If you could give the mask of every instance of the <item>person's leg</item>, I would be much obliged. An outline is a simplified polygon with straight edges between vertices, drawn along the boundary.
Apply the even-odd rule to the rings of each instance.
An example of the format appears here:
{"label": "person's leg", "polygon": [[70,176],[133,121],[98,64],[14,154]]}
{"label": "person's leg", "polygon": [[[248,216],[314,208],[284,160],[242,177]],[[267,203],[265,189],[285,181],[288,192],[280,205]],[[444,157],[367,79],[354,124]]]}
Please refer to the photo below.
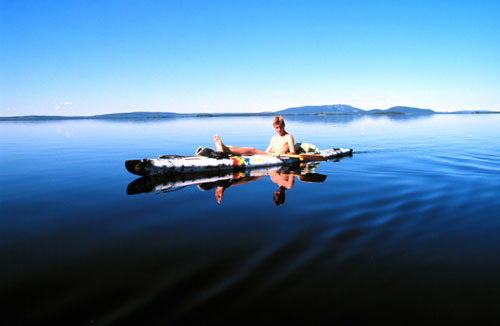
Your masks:
{"label": "person's leg", "polygon": [[248,147],[229,147],[229,148],[233,154],[238,155],[266,155],[267,153],[263,151],[254,148]]}
{"label": "person's leg", "polygon": [[227,146],[223,144],[219,136],[216,134],[214,137],[214,141],[216,148],[217,152],[221,152],[230,153],[237,155],[263,155],[268,154],[265,152],[254,148],[248,147],[237,147]]}
{"label": "person's leg", "polygon": [[218,134],[215,134],[214,137],[214,143],[216,147],[216,151],[219,152],[232,153],[232,152],[228,147],[223,144]]}

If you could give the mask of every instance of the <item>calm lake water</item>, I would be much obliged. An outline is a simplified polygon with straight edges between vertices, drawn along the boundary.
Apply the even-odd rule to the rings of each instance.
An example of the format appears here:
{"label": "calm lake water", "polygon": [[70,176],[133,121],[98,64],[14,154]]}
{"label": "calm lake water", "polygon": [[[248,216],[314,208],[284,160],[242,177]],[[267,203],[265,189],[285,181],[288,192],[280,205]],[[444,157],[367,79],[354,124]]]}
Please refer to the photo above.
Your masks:
{"label": "calm lake water", "polygon": [[425,321],[500,321],[500,162],[499,137],[500,115],[436,115],[407,118],[341,116],[337,117],[286,117],[287,128],[297,140],[316,144],[319,148],[342,147],[354,148],[354,156],[321,163],[313,172],[327,177],[321,182],[307,182],[297,176],[281,207],[273,204],[273,195],[278,187],[270,175],[226,189],[219,205],[213,189],[191,186],[171,191],[127,195],[127,187],[138,178],[124,170],[124,160],[150,158],[160,154],[192,155],[198,146],[213,147],[212,138],[216,131],[227,144],[265,149],[273,132],[272,117],[167,119],[146,121],[110,121],[88,120],[30,122],[0,122],[1,195],[0,218],[0,293],[3,325],[99,325],[195,323],[199,324],[284,322],[341,324],[381,320],[409,324]]}

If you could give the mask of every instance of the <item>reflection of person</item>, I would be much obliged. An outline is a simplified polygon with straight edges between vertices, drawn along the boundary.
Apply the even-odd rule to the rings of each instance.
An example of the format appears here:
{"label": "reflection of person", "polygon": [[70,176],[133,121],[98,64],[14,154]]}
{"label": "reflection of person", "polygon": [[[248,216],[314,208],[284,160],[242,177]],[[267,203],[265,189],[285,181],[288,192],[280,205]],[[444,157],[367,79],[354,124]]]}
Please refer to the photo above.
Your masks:
{"label": "reflection of person", "polygon": [[[272,181],[278,185],[278,190],[274,192],[273,197],[273,201],[276,206],[282,206],[285,200],[285,190],[293,188],[294,182],[294,177],[295,175],[293,171],[288,172],[287,174],[278,172],[270,174],[269,175]],[[232,180],[218,185],[215,191],[215,196],[217,201],[220,205],[225,190],[230,187],[247,183],[255,181],[260,179],[265,176],[248,176],[237,179]]]}
{"label": "reflection of person", "polygon": [[226,188],[227,187],[219,186],[218,186],[215,191],[215,196],[218,204],[222,203],[221,202],[224,191]]}
{"label": "reflection of person", "polygon": [[233,180],[222,185],[218,185],[215,191],[215,196],[218,204],[220,204],[225,190],[226,189],[232,186],[243,184],[258,180],[265,176],[261,175],[263,176],[249,176]]}
{"label": "reflection of person", "polygon": [[223,144],[220,138],[217,134],[214,137],[214,141],[217,151],[239,155],[257,155],[274,154],[276,155],[289,153],[291,154],[295,154],[294,141],[293,136],[285,130],[285,124],[284,119],[280,116],[276,116],[273,120],[273,126],[277,133],[277,135],[273,136],[268,147],[265,152],[251,147],[237,147],[227,146]]}
{"label": "reflection of person", "polygon": [[289,174],[280,174],[279,172],[274,174],[270,175],[272,181],[278,185],[279,186],[278,190],[274,192],[273,197],[273,201],[276,206],[280,206],[284,204],[285,198],[285,191],[286,189],[290,189],[293,187],[294,181],[294,174],[292,170]]}
{"label": "reflection of person", "polygon": [[287,189],[283,187],[279,187],[279,189],[275,192],[273,194],[273,202],[276,206],[280,206],[284,204],[285,198],[285,189]]}

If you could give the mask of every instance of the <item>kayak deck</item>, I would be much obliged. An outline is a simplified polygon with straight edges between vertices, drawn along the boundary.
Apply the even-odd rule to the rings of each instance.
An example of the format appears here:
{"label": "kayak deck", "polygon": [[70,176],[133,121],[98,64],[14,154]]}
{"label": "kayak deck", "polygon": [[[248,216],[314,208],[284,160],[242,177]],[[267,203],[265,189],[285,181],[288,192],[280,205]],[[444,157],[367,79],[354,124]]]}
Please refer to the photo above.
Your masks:
{"label": "kayak deck", "polygon": [[[252,156],[231,156],[228,158],[212,158],[201,156],[163,156],[157,159],[127,160],[125,163],[126,169],[131,173],[142,176],[185,174],[205,173],[242,170],[278,166],[283,166],[296,164],[300,164],[304,160],[296,155],[293,157],[283,156],[277,157],[269,155],[254,155]],[[327,159],[335,158],[345,156],[352,155],[352,149],[332,149],[320,151],[319,155]]]}

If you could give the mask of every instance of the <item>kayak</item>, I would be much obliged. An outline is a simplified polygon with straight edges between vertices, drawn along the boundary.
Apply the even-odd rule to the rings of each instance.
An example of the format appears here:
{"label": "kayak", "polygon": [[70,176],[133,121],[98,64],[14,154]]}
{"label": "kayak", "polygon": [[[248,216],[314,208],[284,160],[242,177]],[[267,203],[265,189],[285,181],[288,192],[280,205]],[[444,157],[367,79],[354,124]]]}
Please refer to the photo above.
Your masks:
{"label": "kayak", "polygon": [[303,162],[319,160],[314,158],[321,158],[321,160],[327,160],[352,155],[352,149],[339,148],[324,150],[317,154],[308,154],[289,155],[283,154],[278,157],[270,155],[232,156],[225,158],[215,158],[203,156],[160,156],[156,159],[130,160],[126,160],[125,165],[126,169],[131,173],[136,175],[145,176],[188,174],[211,173],[218,173],[226,171],[237,171],[277,166],[285,166],[299,164]]}
{"label": "kayak", "polygon": [[188,174],[211,173],[218,173],[226,171],[236,171],[277,166],[285,166],[297,164],[310,160],[314,160],[313,156],[317,156],[325,160],[348,156],[352,155],[352,149],[340,148],[331,148],[333,149],[322,150],[319,154],[291,155],[282,155],[278,157],[270,155],[230,156],[227,158],[214,158],[202,156],[161,156],[157,159],[127,160],[125,164],[126,169],[131,173],[136,175],[145,176]]}

